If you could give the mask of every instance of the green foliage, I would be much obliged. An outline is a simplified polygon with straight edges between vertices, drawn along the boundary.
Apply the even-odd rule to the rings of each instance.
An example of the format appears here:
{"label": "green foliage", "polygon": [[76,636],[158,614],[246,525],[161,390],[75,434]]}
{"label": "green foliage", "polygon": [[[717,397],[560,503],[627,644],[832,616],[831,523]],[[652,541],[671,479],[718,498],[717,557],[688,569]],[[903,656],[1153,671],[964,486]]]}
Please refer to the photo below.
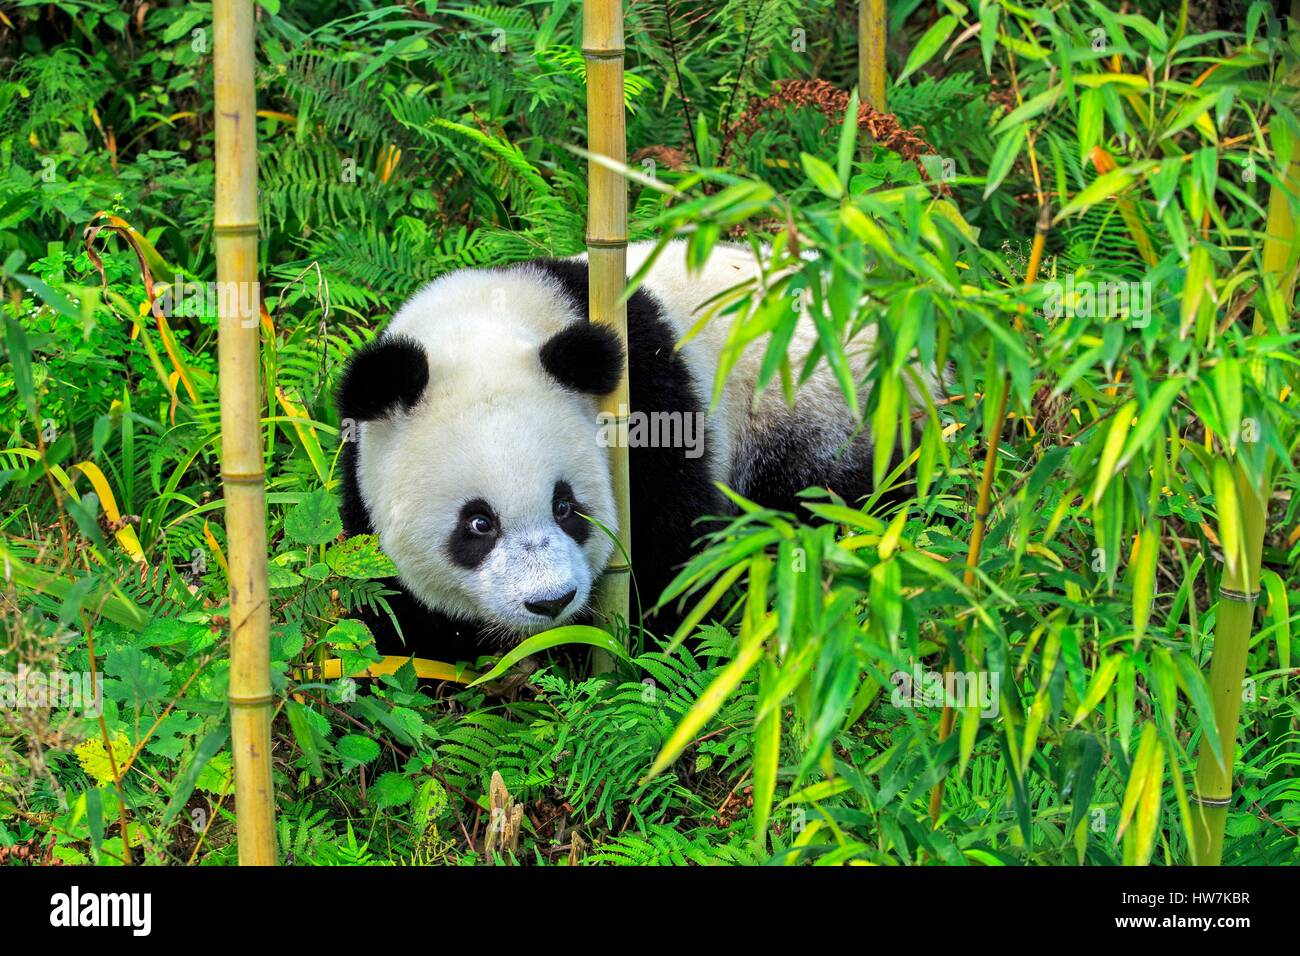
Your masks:
{"label": "green foliage", "polygon": [[[357,674],[378,658],[355,610],[386,611],[391,563],[372,536],[340,541],[337,456],[346,434],[329,397],[343,362],[417,286],[452,269],[581,250],[586,202],[583,93],[579,4],[535,0],[513,5],[264,4],[257,24],[263,364],[279,845],[285,863],[481,863],[492,774],[526,810],[519,845],[499,859],[536,865],[832,864],[1187,863],[1191,757],[1215,723],[1207,680],[1224,562],[1236,558],[1232,467],[1272,484],[1261,598],[1250,650],[1225,863],[1297,863],[1300,736],[1292,637],[1300,597],[1294,301],[1275,276],[1295,276],[1294,246],[1269,273],[1262,258],[1265,210],[1296,152],[1295,32],[1259,3],[1229,32],[1144,1],[1119,14],[1096,2],[893,5],[891,107],[954,174],[942,192],[917,164],[802,105],[786,104],[723,150],[748,105],[787,78],[820,78],[847,92],[856,79],[854,37],[831,2],[642,3],[627,5],[629,166],[632,238],[687,237],[698,261],[723,237],[765,244],[769,272],[704,317],[734,329],[724,364],[769,333],[762,384],[787,390],[824,360],[876,439],[875,494],[861,502],[809,491],[816,525],[743,502],[662,597],[690,613],[678,643],[650,638],[611,675],[590,676],[583,654],[552,652],[513,698],[418,680],[412,665],[371,680],[323,676],[326,658]],[[161,296],[212,280],[211,15],[205,4],[159,3],[135,13],[88,1],[7,7],[17,30],[0,29],[0,279],[4,291],[0,461],[1,671],[97,673],[103,724],[76,703],[0,712],[0,847],[40,845],[65,862],[227,863],[235,859],[226,695],[228,604],[219,462],[215,302],[203,295],[151,312],[135,243]],[[941,702],[925,690],[946,659],[990,695],[956,708],[953,735],[939,741]],[[986,446],[1001,438],[986,534],[972,582],[963,579]],[[784,354],[799,309],[816,321],[821,344],[801,368]],[[1041,197],[1052,214],[1038,283],[1023,287]],[[102,212],[122,220],[84,246],[81,230]],[[1107,282],[1143,291],[1111,310]],[[939,826],[928,820],[931,789],[945,781]],[[946,369],[936,403],[921,369]],[[866,376],[852,374],[854,349],[868,350]]]}

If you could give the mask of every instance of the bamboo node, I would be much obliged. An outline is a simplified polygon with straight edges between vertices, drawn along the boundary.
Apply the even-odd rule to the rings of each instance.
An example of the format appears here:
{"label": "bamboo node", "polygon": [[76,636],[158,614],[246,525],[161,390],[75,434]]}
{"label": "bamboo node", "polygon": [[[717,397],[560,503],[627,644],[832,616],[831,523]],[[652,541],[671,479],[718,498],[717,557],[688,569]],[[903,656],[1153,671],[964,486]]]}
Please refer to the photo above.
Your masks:
{"label": "bamboo node", "polygon": [[605,248],[614,248],[612,249],[625,248],[629,245],[627,238],[597,238],[589,236],[585,240],[588,247]]}
{"label": "bamboo node", "polygon": [[1229,806],[1231,802],[1231,797],[1215,798],[1217,797],[1205,797],[1194,793],[1191,797],[1192,802],[1204,807],[1211,808],[1224,808]]}
{"label": "bamboo node", "polygon": [[215,235],[257,235],[259,231],[259,227],[257,222],[214,224],[213,230]]}
{"label": "bamboo node", "polygon": [[244,473],[230,472],[222,471],[222,480],[224,484],[259,484],[263,482],[265,478],[265,472],[261,471],[253,473]]}
{"label": "bamboo node", "polygon": [[608,48],[596,49],[584,47],[582,51],[583,57],[587,59],[602,60],[611,60],[622,59],[625,54],[625,49],[621,47],[617,48]]}
{"label": "bamboo node", "polygon": [[1239,591],[1221,586],[1220,585],[1219,592],[1220,599],[1224,599],[1241,603],[1251,604],[1255,604],[1260,594],[1258,590],[1250,592]]}
{"label": "bamboo node", "polygon": [[252,707],[265,705],[273,701],[275,697],[271,694],[251,696],[228,696],[227,700],[231,706],[238,707]]}
{"label": "bamboo node", "polygon": [[630,572],[632,566],[626,564],[625,564],[607,566],[604,572],[605,575],[614,574],[621,574]]}

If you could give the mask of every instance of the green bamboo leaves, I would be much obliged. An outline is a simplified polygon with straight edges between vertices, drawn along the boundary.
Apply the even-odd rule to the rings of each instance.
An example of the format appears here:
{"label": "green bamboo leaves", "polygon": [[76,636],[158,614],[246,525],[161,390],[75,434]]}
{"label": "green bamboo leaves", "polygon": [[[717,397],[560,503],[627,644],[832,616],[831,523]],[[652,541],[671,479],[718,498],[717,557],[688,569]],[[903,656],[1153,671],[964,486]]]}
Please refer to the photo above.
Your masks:
{"label": "green bamboo leaves", "polygon": [[1154,723],[1149,723],[1145,725],[1131,769],[1121,808],[1119,833],[1124,839],[1123,856],[1125,865],[1144,865],[1150,862],[1155,847],[1159,821],[1166,757]]}
{"label": "green bamboo leaves", "polygon": [[1135,401],[1129,401],[1119,408],[1111,422],[1101,453],[1090,498],[1094,507],[1100,504],[1107,488],[1115,474],[1130,430],[1133,424],[1133,414],[1137,406]]}
{"label": "green bamboo leaves", "polygon": [[1215,458],[1213,465],[1213,486],[1217,508],[1219,537],[1223,548],[1225,572],[1230,579],[1235,580],[1241,571],[1244,541],[1241,504],[1238,499],[1237,486],[1232,465],[1222,458]]}
{"label": "green bamboo leaves", "polygon": [[1157,564],[1160,542],[1158,522],[1145,526],[1139,534],[1135,556],[1132,589],[1132,605],[1135,649],[1145,634],[1155,597]]}

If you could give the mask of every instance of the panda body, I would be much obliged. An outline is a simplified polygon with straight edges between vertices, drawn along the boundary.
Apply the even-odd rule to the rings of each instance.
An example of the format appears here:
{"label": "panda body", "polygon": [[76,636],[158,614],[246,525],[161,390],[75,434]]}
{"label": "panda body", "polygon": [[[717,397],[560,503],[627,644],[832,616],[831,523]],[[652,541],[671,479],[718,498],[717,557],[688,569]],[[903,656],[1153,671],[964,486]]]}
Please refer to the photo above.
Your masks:
{"label": "panda body", "polygon": [[[613,554],[613,544],[585,515],[612,529],[618,524],[608,465],[609,422],[599,415],[599,397],[613,390],[622,372],[623,351],[613,331],[587,323],[587,265],[582,257],[451,272],[419,291],[399,310],[383,333],[348,362],[338,393],[340,419],[357,422],[342,459],[345,531],[376,534],[401,573],[390,604],[402,626],[403,643],[386,618],[368,617],[382,652],[467,661],[519,637],[582,617],[596,581]],[[795,511],[801,488],[827,486],[851,502],[868,492],[870,449],[825,365],[800,386],[792,409],[776,387],[754,395],[765,342],[754,343],[730,371],[718,403],[708,405],[731,320],[715,317],[679,348],[711,299],[758,275],[750,250],[721,245],[698,274],[687,270],[684,242],[666,248],[628,303],[629,386],[632,415],[674,424],[677,443],[630,441],[633,572],[643,607],[651,607],[701,535],[700,519],[730,510],[715,481],[767,506]],[[816,331],[804,316],[788,349],[796,364],[816,342]],[[640,269],[654,244],[629,246],[628,274]],[[864,364],[867,341],[854,347],[855,365]],[[650,619],[649,629],[662,633],[670,622]]]}

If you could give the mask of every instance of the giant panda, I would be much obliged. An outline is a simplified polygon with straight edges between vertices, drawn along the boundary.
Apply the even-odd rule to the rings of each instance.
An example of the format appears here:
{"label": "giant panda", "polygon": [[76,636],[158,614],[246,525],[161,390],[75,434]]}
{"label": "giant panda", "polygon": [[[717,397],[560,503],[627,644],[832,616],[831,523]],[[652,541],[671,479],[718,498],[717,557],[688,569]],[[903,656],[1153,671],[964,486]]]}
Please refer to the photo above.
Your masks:
{"label": "giant panda", "polygon": [[[702,423],[702,441],[670,447],[630,442],[633,575],[647,608],[692,554],[704,519],[728,513],[716,481],[765,506],[796,512],[804,487],[825,486],[852,503],[869,492],[871,440],[852,415],[825,363],[798,388],[791,408],[777,385],[754,395],[765,342],[757,342],[731,369],[719,401],[708,403],[730,321],[718,316],[678,348],[705,303],[757,275],[758,264],[748,248],[718,245],[701,271],[687,269],[685,242],[663,249],[627,305],[627,355],[614,331],[588,322],[588,266],[584,258],[535,260],[498,268],[462,269],[440,277],[407,300],[380,335],[348,360],[336,393],[338,413],[351,435],[341,456],[344,523],[347,534],[374,533],[400,572],[390,604],[401,625],[402,641],[384,615],[369,616],[380,652],[468,662],[538,631],[582,619],[615,546],[587,517],[613,529],[618,524],[608,461],[608,420],[599,418],[599,398],[615,389],[627,360],[632,414],[680,413],[682,423]],[[798,361],[815,345],[816,331],[805,314],[789,347]],[[655,246],[648,242],[628,247],[628,274],[636,274]],[[651,616],[645,626],[658,634],[670,629]]]}

